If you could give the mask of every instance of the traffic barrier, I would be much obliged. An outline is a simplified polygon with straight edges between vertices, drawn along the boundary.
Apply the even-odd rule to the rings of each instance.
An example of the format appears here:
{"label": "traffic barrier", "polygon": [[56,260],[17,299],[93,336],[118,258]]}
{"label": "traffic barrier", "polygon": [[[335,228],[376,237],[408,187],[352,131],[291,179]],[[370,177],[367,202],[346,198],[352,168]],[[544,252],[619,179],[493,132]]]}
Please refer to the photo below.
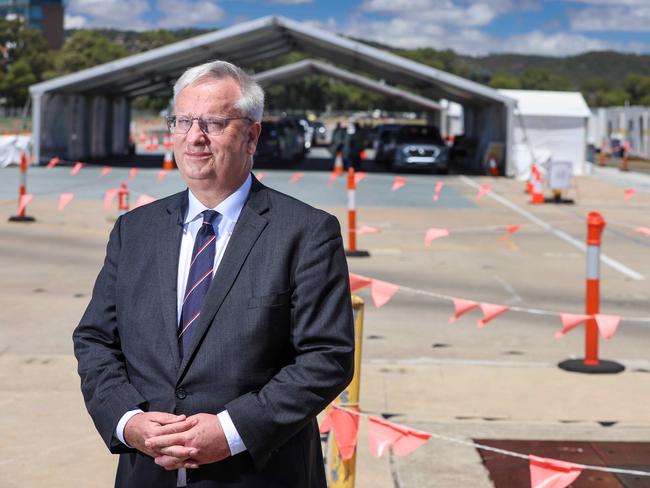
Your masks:
{"label": "traffic barrier", "polygon": [[146,141],[144,149],[147,152],[152,150],[152,139],[151,134],[148,134],[146,137]]}
{"label": "traffic barrier", "polygon": [[585,373],[600,373],[608,374],[621,372],[625,369],[623,365],[612,361],[600,360],[598,352],[598,341],[599,325],[597,321],[600,307],[600,257],[601,237],[606,223],[602,215],[597,212],[589,212],[587,219],[587,266],[585,314],[589,317],[585,319],[585,359],[571,359],[563,361],[557,365],[562,369],[569,371]]}
{"label": "traffic barrier", "polygon": [[[329,488],[354,488],[356,473],[356,446],[347,446],[350,451],[342,453],[337,442],[337,437],[332,435],[331,429],[328,438],[327,464],[328,482]],[[361,356],[363,329],[364,302],[360,297],[353,295],[352,299],[355,333],[355,356],[354,375],[350,384],[337,398],[334,403],[340,408],[349,409],[357,412],[361,409],[359,404],[360,396]],[[329,412],[334,407],[330,407]]]}
{"label": "traffic barrier", "polygon": [[26,215],[26,210],[27,204],[31,199],[31,195],[28,195],[26,190],[27,184],[27,179],[28,159],[25,151],[23,151],[21,155],[20,166],[20,177],[18,203],[18,214],[8,218],[9,222],[34,222],[36,218]]}
{"label": "traffic barrier", "polygon": [[537,170],[536,166],[532,166],[534,170],[531,173],[533,177],[531,193],[531,200],[528,202],[531,204],[541,204],[545,203],[544,195],[543,193],[541,173]]}
{"label": "traffic barrier", "polygon": [[120,215],[122,215],[129,211],[129,207],[130,193],[126,182],[122,182],[120,187],[118,190],[118,210]]}
{"label": "traffic barrier", "polygon": [[358,250],[356,246],[356,184],[355,171],[353,167],[348,167],[348,179],[347,183],[348,193],[348,236],[349,234],[348,248],[346,251],[346,256],[353,257],[369,257],[369,251]]}
{"label": "traffic barrier", "polygon": [[174,169],[175,166],[172,151],[168,150],[166,150],[164,155],[163,168],[165,170],[170,170]]}
{"label": "traffic barrier", "polygon": [[342,175],[344,172],[344,168],[342,156],[342,154],[340,151],[336,153],[334,164],[333,172],[338,176],[338,175]]}
{"label": "traffic barrier", "polygon": [[158,150],[159,148],[159,143],[160,143],[158,134],[153,134],[152,137],[152,147],[151,145],[152,150]]}

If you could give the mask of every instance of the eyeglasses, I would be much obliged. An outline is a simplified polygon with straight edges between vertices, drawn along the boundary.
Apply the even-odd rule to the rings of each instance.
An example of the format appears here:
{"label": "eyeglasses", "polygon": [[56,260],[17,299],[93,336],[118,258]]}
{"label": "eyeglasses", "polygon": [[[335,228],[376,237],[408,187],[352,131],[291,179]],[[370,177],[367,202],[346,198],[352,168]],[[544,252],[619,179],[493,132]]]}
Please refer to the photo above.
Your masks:
{"label": "eyeglasses", "polygon": [[230,121],[244,119],[252,122],[253,120],[248,117],[212,117],[208,118],[183,116],[169,116],[167,119],[167,125],[170,131],[180,134],[184,134],[188,133],[192,126],[194,121],[196,120],[201,131],[208,135],[219,135],[223,133]]}

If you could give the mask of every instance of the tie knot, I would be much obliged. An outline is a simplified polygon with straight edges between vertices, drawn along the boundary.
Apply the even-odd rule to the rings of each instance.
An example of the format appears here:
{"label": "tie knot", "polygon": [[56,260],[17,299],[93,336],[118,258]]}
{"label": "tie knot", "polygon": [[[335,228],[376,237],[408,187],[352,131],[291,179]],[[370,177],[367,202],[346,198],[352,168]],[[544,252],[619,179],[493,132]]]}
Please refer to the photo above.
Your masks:
{"label": "tie knot", "polygon": [[216,216],[219,213],[213,210],[206,210],[202,212],[203,218],[203,224],[209,224],[211,225]]}

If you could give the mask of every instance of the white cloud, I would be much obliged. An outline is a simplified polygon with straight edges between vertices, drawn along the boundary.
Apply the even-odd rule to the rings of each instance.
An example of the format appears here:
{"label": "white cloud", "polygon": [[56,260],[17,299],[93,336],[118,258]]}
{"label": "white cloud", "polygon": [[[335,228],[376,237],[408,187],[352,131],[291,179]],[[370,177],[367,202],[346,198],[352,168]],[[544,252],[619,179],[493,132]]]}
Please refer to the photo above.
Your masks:
{"label": "white cloud", "polygon": [[616,5],[608,6],[590,7],[574,11],[570,13],[570,24],[572,29],[576,31],[588,31],[595,32],[612,31],[635,32],[650,32],[650,6],[646,4],[633,7]]}
{"label": "white cloud", "polygon": [[144,14],[149,11],[149,5],[147,0],[70,0],[68,5],[66,18],[70,18],[77,22],[80,22],[79,17],[83,17],[85,21],[82,27],[91,28],[108,27],[122,29],[143,30],[152,28],[152,26],[143,19]]}
{"label": "white cloud", "polygon": [[191,27],[197,24],[212,23],[216,23],[222,20],[225,16],[225,12],[216,2],[204,0],[157,0],[156,7],[162,17],[157,23],[157,27],[170,28],[180,28]]}
{"label": "white cloud", "polygon": [[81,29],[86,27],[88,22],[87,18],[81,15],[72,15],[64,14],[64,29]]}

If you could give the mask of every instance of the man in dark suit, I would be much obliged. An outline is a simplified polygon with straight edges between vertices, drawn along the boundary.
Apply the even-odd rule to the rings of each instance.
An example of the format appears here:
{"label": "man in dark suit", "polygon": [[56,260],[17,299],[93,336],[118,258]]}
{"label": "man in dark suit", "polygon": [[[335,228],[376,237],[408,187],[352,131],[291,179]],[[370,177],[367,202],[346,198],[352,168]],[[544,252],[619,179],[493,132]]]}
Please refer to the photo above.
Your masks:
{"label": "man in dark suit", "polygon": [[177,165],[189,189],[139,208],[120,217],[111,233],[104,265],[98,276],[89,305],[73,335],[82,390],[89,413],[110,451],[121,455],[115,484],[119,487],[325,487],[325,479],[316,416],[348,383],[352,377],[354,339],[347,269],[338,222],[333,216],[261,185],[250,172],[260,129],[264,95],[259,86],[238,67],[218,61],[186,70],[174,87],[175,115],[168,119]]}

